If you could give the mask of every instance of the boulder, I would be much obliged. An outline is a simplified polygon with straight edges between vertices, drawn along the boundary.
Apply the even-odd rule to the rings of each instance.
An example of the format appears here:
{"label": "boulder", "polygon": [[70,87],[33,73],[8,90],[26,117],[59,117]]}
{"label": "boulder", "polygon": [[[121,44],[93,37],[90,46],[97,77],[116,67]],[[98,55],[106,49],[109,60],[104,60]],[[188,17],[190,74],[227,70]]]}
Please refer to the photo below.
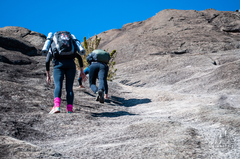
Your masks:
{"label": "boulder", "polygon": [[4,48],[8,50],[18,51],[24,54],[29,56],[33,56],[40,55],[40,52],[44,44],[46,37],[46,36],[40,33],[35,32],[25,28],[19,27],[13,27],[12,26],[8,27],[0,28],[0,47]]}

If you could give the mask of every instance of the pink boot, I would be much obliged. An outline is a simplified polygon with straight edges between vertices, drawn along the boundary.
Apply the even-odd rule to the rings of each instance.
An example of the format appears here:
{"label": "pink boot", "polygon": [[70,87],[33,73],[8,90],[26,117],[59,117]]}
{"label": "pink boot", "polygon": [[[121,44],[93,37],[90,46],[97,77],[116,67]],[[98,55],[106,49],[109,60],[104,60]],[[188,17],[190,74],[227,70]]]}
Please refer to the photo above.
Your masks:
{"label": "pink boot", "polygon": [[72,111],[73,108],[73,105],[69,104],[67,106],[67,112],[69,113],[73,113],[73,109]]}
{"label": "pink boot", "polygon": [[49,113],[50,114],[60,113],[60,109],[61,99],[58,97],[57,96],[54,100],[54,106]]}

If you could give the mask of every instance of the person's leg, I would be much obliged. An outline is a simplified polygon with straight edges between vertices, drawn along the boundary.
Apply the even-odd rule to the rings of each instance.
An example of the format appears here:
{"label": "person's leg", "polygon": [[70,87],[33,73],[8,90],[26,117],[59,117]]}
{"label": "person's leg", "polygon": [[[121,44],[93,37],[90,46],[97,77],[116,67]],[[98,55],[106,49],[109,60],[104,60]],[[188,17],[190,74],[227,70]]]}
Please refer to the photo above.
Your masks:
{"label": "person's leg", "polygon": [[64,71],[61,69],[57,67],[54,67],[53,72],[54,81],[55,85],[54,96],[54,106],[49,113],[49,114],[60,113],[61,96],[62,82],[63,84],[64,75]]}
{"label": "person's leg", "polygon": [[74,80],[75,76],[76,70],[74,67],[73,69],[69,69],[65,72],[66,76],[66,93],[67,105],[67,109],[68,113],[70,110],[72,113],[72,107],[74,98],[73,87]]}
{"label": "person's leg", "polygon": [[89,74],[89,67],[87,67],[84,71],[85,75]]}
{"label": "person's leg", "polygon": [[64,77],[64,70],[57,67],[54,67],[53,71],[53,75],[55,86],[54,94],[54,98],[58,97],[61,98],[62,89],[62,85]]}
{"label": "person's leg", "polygon": [[107,73],[106,75],[107,72],[106,65],[101,63],[100,64],[99,63],[100,67],[98,74],[99,82],[99,90],[101,90],[105,91],[105,80],[107,80]]}
{"label": "person's leg", "polygon": [[104,64],[100,63],[100,68],[98,73],[99,83],[99,89],[98,93],[99,95],[99,99],[100,103],[104,103],[104,92],[106,88],[105,88],[107,85],[107,78],[108,68],[106,64]]}
{"label": "person's leg", "polygon": [[98,76],[99,66],[99,64],[97,63],[92,63],[89,68],[89,84],[91,89],[95,94],[98,90],[98,89],[96,85],[96,80]]}

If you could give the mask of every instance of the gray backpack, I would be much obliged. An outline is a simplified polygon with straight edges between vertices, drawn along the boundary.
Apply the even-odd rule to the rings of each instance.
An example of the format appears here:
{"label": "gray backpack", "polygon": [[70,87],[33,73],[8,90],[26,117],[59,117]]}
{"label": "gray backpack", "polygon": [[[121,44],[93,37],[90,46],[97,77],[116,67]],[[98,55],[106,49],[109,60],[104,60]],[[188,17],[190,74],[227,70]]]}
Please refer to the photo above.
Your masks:
{"label": "gray backpack", "polygon": [[74,42],[70,33],[66,31],[58,31],[60,32],[56,32],[53,37],[53,41],[51,45],[52,50],[54,58],[72,58],[76,57],[74,55],[75,53]]}

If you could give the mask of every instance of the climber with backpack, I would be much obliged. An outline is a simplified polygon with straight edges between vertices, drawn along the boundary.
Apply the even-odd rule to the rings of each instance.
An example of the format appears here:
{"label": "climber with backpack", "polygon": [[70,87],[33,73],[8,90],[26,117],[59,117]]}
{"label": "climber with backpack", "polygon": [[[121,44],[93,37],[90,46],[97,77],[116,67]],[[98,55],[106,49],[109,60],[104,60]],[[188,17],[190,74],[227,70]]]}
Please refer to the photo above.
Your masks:
{"label": "climber with backpack", "polygon": [[74,60],[76,57],[78,60],[81,72],[80,75],[84,81],[86,79],[86,75],[84,74],[83,67],[83,62],[81,57],[80,54],[82,55],[86,52],[85,51],[80,45],[81,45],[74,35],[66,31],[60,31],[58,32],[57,32],[53,35],[49,33],[49,34],[42,50],[42,52],[48,52],[46,60],[46,66],[47,82],[49,85],[51,81],[50,72],[49,74],[50,66],[50,61],[53,60],[53,76],[55,85],[54,96],[54,105],[49,114],[61,113],[60,112],[61,97],[62,91],[62,86],[65,75],[66,86],[67,112],[68,113],[73,113],[73,99],[74,101],[73,85],[76,72],[76,66]]}
{"label": "climber with backpack", "polygon": [[[108,63],[110,59],[110,54],[104,50],[98,49],[93,51],[87,56],[87,62],[90,64],[89,69],[89,84],[91,89],[96,95],[96,101],[99,101],[100,103],[104,103],[104,98],[108,98],[108,88],[107,77],[109,69],[108,64]],[[99,80],[99,87],[96,86],[96,81],[97,77]],[[105,91],[105,96],[104,94]]]}

